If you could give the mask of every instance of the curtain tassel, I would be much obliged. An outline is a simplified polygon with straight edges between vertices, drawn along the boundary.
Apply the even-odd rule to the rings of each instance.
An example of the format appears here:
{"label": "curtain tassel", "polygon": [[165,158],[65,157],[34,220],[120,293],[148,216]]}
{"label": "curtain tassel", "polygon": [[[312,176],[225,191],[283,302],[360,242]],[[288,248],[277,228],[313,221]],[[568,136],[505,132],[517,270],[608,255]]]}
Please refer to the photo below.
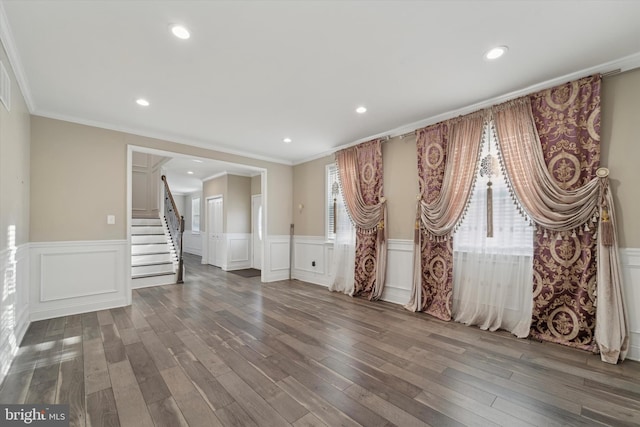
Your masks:
{"label": "curtain tassel", "polygon": [[613,246],[613,226],[610,220],[608,212],[606,208],[603,208],[601,216],[601,224],[600,222],[601,230],[602,242],[604,246]]}
{"label": "curtain tassel", "polygon": [[487,185],[487,237],[492,239],[493,235],[493,205],[492,186],[492,182],[488,180]]}

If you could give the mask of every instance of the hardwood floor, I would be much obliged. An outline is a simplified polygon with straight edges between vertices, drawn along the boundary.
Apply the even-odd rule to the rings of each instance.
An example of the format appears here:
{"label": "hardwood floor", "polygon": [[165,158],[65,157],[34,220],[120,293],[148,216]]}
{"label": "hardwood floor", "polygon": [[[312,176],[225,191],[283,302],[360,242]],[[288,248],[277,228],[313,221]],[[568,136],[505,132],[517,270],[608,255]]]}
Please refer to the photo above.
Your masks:
{"label": "hardwood floor", "polygon": [[199,258],[188,256],[186,284],[134,290],[132,306],[32,323],[0,391],[1,403],[70,403],[72,426],[343,426],[421,426],[640,425],[640,364],[631,360],[615,366],[601,363],[598,356],[556,345],[518,339],[506,333],[489,332],[408,312],[398,305],[368,301],[328,292],[325,288],[296,281],[261,284],[258,278],[246,278],[199,264]]}

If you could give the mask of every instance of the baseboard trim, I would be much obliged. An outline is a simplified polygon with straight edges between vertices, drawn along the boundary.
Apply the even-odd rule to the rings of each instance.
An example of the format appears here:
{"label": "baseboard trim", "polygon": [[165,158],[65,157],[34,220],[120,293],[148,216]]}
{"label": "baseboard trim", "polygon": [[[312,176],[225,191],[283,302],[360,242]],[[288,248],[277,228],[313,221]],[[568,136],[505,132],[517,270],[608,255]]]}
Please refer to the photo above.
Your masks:
{"label": "baseboard trim", "polygon": [[71,305],[57,308],[31,312],[31,321],[45,320],[59,317],[85,313],[89,312],[109,309],[127,306],[128,304],[126,298],[118,298],[116,299],[87,304]]}

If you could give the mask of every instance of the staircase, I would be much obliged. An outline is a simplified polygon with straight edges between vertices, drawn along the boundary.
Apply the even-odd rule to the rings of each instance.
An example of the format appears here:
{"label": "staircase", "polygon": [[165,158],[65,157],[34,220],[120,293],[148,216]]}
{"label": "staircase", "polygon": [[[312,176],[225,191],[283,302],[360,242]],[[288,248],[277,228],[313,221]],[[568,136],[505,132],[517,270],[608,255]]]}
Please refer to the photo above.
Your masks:
{"label": "staircase", "polygon": [[165,224],[159,219],[140,219],[132,218],[131,241],[132,288],[138,288],[177,283],[177,270],[178,260],[169,235],[165,230]]}

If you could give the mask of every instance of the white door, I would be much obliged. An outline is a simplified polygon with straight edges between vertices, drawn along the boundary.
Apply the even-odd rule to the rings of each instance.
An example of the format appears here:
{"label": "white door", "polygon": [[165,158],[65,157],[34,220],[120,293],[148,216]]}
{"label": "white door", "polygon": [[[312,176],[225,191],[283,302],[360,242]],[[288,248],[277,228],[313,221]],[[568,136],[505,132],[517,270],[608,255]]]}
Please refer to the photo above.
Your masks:
{"label": "white door", "polygon": [[252,268],[262,270],[262,257],[263,235],[264,228],[263,225],[263,212],[262,199],[261,195],[253,195],[252,198],[251,220],[252,246]]}
{"label": "white door", "polygon": [[222,197],[212,198],[207,200],[207,220],[208,248],[208,263],[215,266],[221,267],[223,264],[224,253],[223,238],[223,201]]}

